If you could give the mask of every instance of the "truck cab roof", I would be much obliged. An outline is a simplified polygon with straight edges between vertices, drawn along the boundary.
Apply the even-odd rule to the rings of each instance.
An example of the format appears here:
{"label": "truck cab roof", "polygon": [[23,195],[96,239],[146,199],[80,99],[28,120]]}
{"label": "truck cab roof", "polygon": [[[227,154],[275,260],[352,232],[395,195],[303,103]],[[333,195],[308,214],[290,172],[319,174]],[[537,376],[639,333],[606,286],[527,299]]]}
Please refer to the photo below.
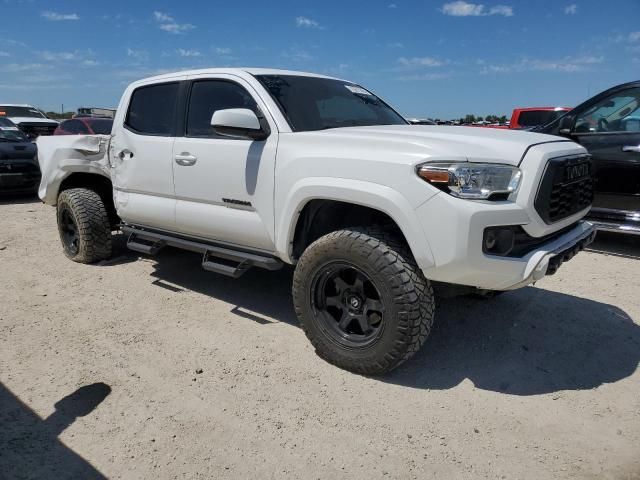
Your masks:
{"label": "truck cab roof", "polygon": [[169,79],[178,75],[184,75],[221,74],[234,74],[239,76],[254,75],[277,75],[304,76],[322,78],[337,79],[339,78],[314,73],[290,70],[280,69],[245,67],[236,67],[232,68],[209,68],[170,72],[154,76],[141,79],[133,83],[148,83],[151,81],[161,81],[165,79]]}

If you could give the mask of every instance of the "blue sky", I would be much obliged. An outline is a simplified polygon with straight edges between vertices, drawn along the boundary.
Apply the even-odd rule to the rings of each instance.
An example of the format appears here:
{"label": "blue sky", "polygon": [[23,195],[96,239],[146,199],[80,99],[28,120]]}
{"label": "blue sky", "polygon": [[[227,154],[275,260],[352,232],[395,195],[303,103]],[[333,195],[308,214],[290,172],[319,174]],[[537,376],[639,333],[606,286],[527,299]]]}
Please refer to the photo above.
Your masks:
{"label": "blue sky", "polygon": [[508,114],[516,106],[566,105],[571,106],[614,84],[640,79],[640,0],[528,0],[498,0],[494,2],[381,0],[355,1],[215,1],[149,2],[140,0],[78,1],[0,0],[0,102],[27,102],[48,110],[74,109],[80,106],[115,106],[126,83],[161,72],[210,66],[264,66],[326,73],[364,84],[407,115],[448,118],[467,114]]}

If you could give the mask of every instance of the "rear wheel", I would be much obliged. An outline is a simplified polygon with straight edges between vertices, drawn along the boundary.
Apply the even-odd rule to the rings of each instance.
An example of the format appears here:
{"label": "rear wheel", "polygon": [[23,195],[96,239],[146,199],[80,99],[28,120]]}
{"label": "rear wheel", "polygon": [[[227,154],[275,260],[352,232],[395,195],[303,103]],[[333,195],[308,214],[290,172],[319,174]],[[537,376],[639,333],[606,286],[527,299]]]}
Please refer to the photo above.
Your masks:
{"label": "rear wheel", "polygon": [[109,258],[112,250],[111,231],[108,213],[100,196],[92,190],[80,188],[74,188],[62,192],[58,197],[57,212],[58,230],[65,255],[72,260],[81,263],[91,263]]}
{"label": "rear wheel", "polygon": [[434,315],[434,300],[431,285],[423,276],[405,245],[394,235],[376,227],[365,229],[349,229],[337,231],[324,236],[309,246],[300,258],[294,275],[293,294],[296,312],[306,334],[321,357],[342,368],[363,374],[381,374],[394,368],[411,357],[421,346],[429,335]]}

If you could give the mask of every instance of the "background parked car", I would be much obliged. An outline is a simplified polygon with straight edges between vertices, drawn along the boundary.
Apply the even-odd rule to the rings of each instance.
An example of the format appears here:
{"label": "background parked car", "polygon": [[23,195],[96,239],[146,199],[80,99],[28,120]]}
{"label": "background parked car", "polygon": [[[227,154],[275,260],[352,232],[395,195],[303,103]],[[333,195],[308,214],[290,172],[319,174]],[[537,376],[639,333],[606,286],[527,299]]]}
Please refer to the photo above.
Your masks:
{"label": "background parked car", "polygon": [[7,193],[34,193],[38,188],[41,176],[37,160],[37,146],[12,122],[6,118],[0,117],[0,194]]}
{"label": "background parked car", "polygon": [[77,114],[72,118],[85,117],[108,118],[113,119],[115,115],[116,109],[107,108],[89,107],[81,107],[77,109]]}
{"label": "background parked car", "polygon": [[80,117],[61,122],[54,132],[54,135],[71,135],[94,134],[103,134],[107,135],[111,133],[111,128],[113,123],[112,119],[105,118],[85,117]]}
{"label": "background parked car", "polygon": [[435,125],[437,124],[433,121],[425,118],[408,118],[406,119],[410,124],[417,125]]}
{"label": "background parked car", "polygon": [[613,87],[597,95],[578,106],[560,118],[535,130],[540,132],[564,136],[582,144],[592,155],[594,166],[594,200],[589,219],[595,223],[599,229],[631,233],[640,235],[640,80]]}
{"label": "background parked car", "polygon": [[4,117],[10,120],[32,140],[41,135],[52,135],[58,125],[57,121],[50,119],[41,111],[37,108],[31,105],[25,104],[0,104],[0,117]]}
{"label": "background parked car", "polygon": [[513,129],[525,129],[547,124],[555,120],[572,109],[569,107],[534,107],[530,108],[517,108],[513,110],[508,128]]}

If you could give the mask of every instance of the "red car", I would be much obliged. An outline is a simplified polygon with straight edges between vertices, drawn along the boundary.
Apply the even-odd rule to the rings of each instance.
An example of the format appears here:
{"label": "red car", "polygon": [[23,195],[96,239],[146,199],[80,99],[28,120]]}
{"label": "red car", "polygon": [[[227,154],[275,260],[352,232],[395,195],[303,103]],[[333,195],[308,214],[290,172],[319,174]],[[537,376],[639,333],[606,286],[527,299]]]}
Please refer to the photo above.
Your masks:
{"label": "red car", "polygon": [[113,122],[113,119],[101,118],[81,117],[79,118],[75,118],[61,122],[54,132],[54,135],[80,135],[101,134],[110,135]]}
{"label": "red car", "polygon": [[513,110],[508,129],[525,129],[547,124],[555,120],[571,109],[568,107],[537,107],[533,108],[517,108]]}

